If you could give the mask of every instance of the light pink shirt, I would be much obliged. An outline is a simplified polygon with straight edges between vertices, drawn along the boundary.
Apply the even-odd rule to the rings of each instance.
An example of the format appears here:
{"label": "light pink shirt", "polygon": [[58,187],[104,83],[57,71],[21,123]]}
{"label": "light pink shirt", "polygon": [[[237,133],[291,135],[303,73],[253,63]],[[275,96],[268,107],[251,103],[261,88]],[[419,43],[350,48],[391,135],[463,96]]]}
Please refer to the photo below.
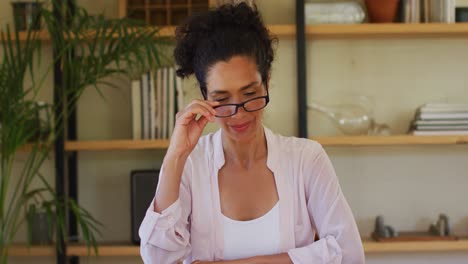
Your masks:
{"label": "light pink shirt", "polygon": [[[267,166],[273,172],[279,197],[281,252],[287,252],[294,264],[319,263],[364,263],[364,253],[359,233],[350,208],[342,192],[332,164],[320,144],[311,140],[277,135],[265,128],[268,152]],[[217,182],[218,172],[225,163],[221,136],[222,130],[202,137],[186,162],[181,182],[179,199],[161,213],[154,212],[152,202],[139,229],[141,241],[141,255],[145,263],[170,264],[179,262],[190,263],[195,260],[203,260],[208,261],[223,260],[223,248],[224,238],[218,185]],[[159,174],[161,178],[164,174],[164,166]],[[320,239],[314,242],[315,233]]]}

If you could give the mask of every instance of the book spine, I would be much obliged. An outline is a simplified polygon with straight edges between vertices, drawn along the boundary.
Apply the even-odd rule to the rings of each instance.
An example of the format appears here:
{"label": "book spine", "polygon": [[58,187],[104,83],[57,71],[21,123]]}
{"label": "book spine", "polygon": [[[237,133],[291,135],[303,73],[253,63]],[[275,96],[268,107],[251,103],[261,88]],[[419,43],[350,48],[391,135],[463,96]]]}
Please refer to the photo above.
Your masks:
{"label": "book spine", "polygon": [[141,85],[140,80],[133,80],[131,83],[131,98],[132,120],[132,131],[133,139],[136,140],[140,140],[142,135],[141,136],[142,130],[141,124],[142,126],[141,119]]}

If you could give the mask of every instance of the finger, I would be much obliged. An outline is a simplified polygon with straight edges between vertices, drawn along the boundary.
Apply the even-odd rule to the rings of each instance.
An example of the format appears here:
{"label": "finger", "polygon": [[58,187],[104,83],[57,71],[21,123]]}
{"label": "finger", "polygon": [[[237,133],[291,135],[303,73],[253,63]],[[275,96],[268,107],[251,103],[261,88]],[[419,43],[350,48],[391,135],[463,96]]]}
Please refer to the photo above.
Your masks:
{"label": "finger", "polygon": [[192,107],[201,106],[206,108],[206,109],[214,114],[216,113],[216,112],[213,107],[220,104],[219,103],[219,102],[214,103],[214,102],[198,100],[193,100],[188,106],[188,108]]}
{"label": "finger", "polygon": [[206,102],[213,106],[221,105],[220,104],[220,102],[218,101],[204,101]]}
{"label": "finger", "polygon": [[210,120],[214,118],[214,114],[212,113],[202,106],[198,105],[196,105],[190,108],[186,109],[185,110],[185,111],[179,114],[178,115],[176,122],[180,122],[184,124],[188,124],[191,120],[196,120],[198,115],[203,116]]}
{"label": "finger", "polygon": [[196,121],[200,128],[203,128],[201,129],[205,128],[209,121],[209,119],[204,116],[203,116],[198,120]]}

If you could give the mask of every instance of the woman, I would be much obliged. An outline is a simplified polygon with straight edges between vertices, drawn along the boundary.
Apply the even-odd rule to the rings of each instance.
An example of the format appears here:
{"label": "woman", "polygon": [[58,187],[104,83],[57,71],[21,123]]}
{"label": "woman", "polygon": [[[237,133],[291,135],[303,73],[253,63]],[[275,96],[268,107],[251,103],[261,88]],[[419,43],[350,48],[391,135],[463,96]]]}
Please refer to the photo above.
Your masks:
{"label": "woman", "polygon": [[[269,101],[268,86],[273,58],[272,40],[257,10],[242,4],[232,6],[223,6],[213,11],[193,17],[177,29],[175,58],[179,67],[177,75],[183,78],[194,73],[199,83],[204,100],[194,100],[176,116],[176,123],[169,147],[163,162],[155,197],[140,227],[141,253],[145,263],[243,263],[364,263],[362,243],[351,211],[343,195],[331,163],[323,149],[319,144],[311,140],[276,135],[262,125],[263,112]],[[208,122],[216,122],[221,127],[218,132],[201,137],[202,131]]]}

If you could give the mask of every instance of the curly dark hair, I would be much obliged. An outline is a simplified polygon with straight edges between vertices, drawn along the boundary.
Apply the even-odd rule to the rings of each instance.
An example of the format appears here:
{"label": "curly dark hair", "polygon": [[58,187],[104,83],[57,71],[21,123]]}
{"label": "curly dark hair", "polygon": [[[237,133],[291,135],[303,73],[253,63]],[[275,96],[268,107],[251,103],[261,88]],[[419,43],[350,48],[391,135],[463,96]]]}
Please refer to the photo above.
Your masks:
{"label": "curly dark hair", "polygon": [[234,56],[238,55],[250,57],[255,61],[263,83],[266,84],[271,70],[271,66],[274,56],[273,44],[278,40],[269,35],[269,31],[265,26],[256,6],[250,8],[246,3],[241,3],[234,5],[224,5],[214,10],[203,13],[190,17],[176,29],[176,47],[174,51],[174,55],[176,63],[179,67],[176,72],[178,76],[184,78],[194,73],[199,83],[201,92],[206,100],[206,76],[211,66],[220,61],[227,61]]}

